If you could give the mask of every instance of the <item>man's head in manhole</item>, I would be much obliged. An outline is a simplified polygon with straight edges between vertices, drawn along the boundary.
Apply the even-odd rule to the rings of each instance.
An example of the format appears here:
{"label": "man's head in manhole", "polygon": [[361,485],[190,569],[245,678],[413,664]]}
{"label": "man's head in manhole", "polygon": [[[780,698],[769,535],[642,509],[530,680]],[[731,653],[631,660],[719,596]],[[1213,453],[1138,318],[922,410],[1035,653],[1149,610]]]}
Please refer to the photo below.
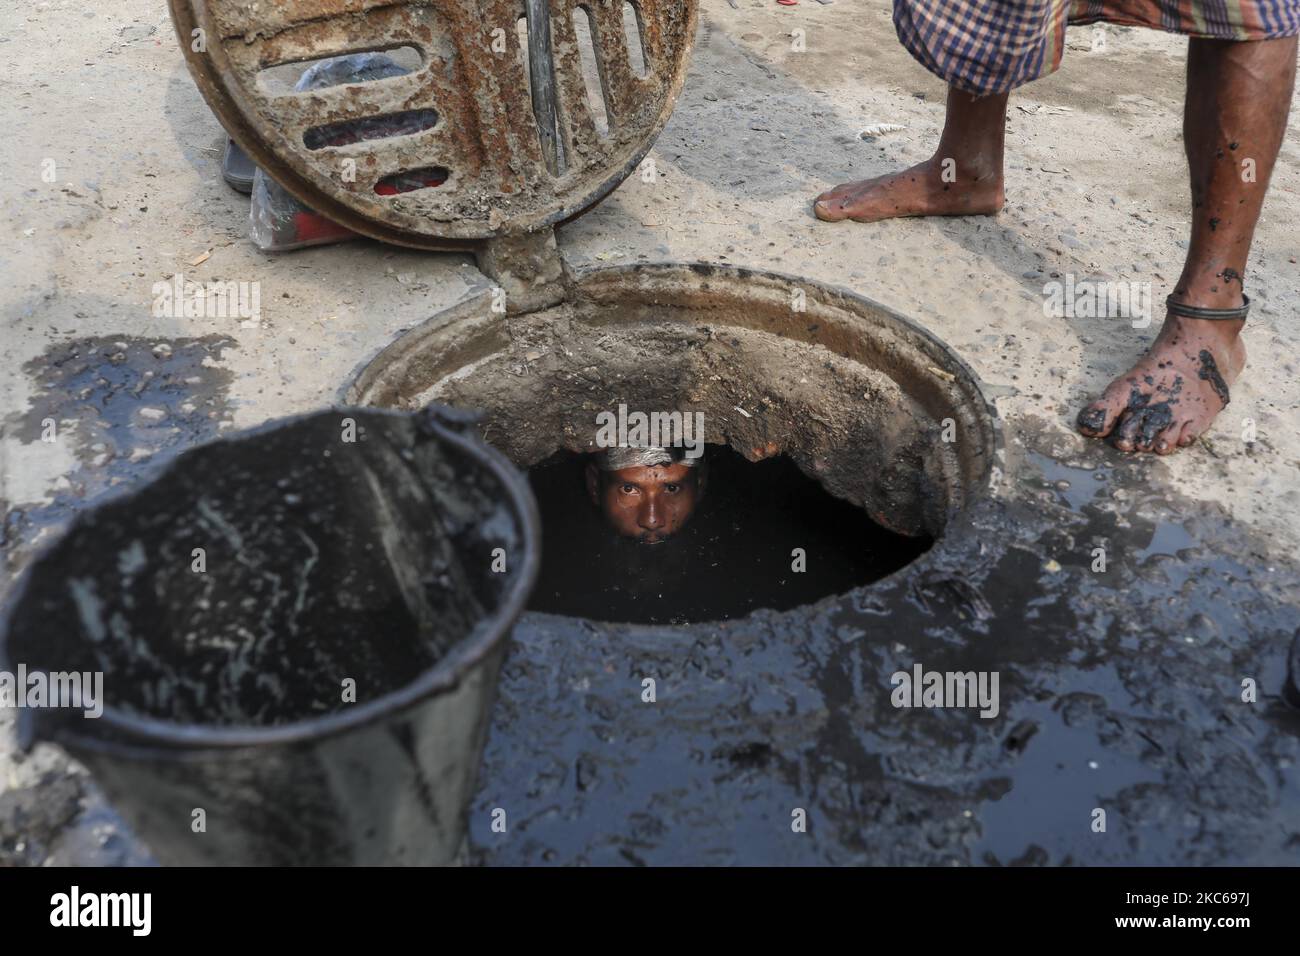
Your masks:
{"label": "man's head in manhole", "polygon": [[586,468],[586,483],[591,500],[602,512],[607,523],[621,535],[649,544],[660,542],[679,531],[689,520],[704,492],[707,481],[707,471],[703,457],[688,457],[683,448],[638,447],[613,447],[593,454]]}

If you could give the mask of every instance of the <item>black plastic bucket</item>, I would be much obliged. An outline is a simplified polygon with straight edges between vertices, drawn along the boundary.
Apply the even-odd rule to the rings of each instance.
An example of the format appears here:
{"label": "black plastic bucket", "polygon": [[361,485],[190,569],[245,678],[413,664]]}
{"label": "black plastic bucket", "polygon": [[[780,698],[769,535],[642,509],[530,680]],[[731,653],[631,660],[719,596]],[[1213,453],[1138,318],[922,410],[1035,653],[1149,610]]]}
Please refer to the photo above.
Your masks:
{"label": "black plastic bucket", "polygon": [[6,612],[0,639],[0,662],[9,673],[102,673],[102,715],[88,718],[84,709],[28,707],[19,710],[20,746],[44,739],[60,744],[88,766],[120,812],[163,864],[435,864],[453,862],[461,846],[507,638],[536,578],[541,545],[536,506],[525,478],[500,454],[483,443],[462,413],[433,407],[418,414],[342,408],[284,420],[181,453],[147,485],[88,510],[28,568]]}

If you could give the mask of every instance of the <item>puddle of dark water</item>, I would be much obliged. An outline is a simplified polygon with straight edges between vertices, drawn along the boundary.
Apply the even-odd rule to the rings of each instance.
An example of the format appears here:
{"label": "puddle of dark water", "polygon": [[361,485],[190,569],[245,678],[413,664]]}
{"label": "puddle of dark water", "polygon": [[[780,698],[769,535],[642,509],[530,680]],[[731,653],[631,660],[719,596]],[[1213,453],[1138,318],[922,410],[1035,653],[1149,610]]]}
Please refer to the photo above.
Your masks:
{"label": "puddle of dark water", "polygon": [[586,457],[562,452],[531,470],[530,477],[542,517],[544,550],[541,574],[529,609],[605,621],[663,624],[735,619],[760,608],[787,610],[880,579],[909,564],[930,547],[929,539],[909,539],[882,528],[852,504],[831,496],[784,455],[753,464],[726,446],[708,446],[708,489],[689,522],[674,536],[651,546],[620,536],[607,525],[587,493],[584,476]]}
{"label": "puddle of dark water", "polygon": [[235,342],[227,336],[209,336],[198,339],[157,340],[118,336],[104,336],[74,340],[56,345],[25,365],[24,370],[34,378],[38,391],[30,409],[10,421],[13,434],[26,441],[41,440],[46,417],[56,419],[61,430],[74,429],[78,454],[86,464],[114,464],[119,470],[138,448],[151,454],[163,447],[190,445],[216,432],[219,421],[228,416],[224,395],[231,373],[213,366]]}
{"label": "puddle of dark water", "polygon": [[[1290,641],[1300,625],[1296,567],[1264,558],[1247,532],[1153,478],[1148,465],[1102,451],[1072,464],[1055,460],[1030,426],[1020,422],[1025,460],[1011,501],[977,508],[968,527],[946,536],[929,559],[864,589],[787,614],[760,611],[742,620],[677,628],[616,627],[547,614],[526,614],[516,628],[470,819],[473,862],[483,864],[1143,864],[1294,864],[1300,853],[1300,712],[1279,699]],[[999,671],[1002,709],[994,720],[963,710],[897,710],[891,701],[890,675],[917,662],[934,669]],[[585,556],[580,517],[596,519],[576,465],[564,482],[560,467],[534,475],[535,488],[550,478],[571,499],[568,525],[543,514],[548,545]],[[720,586],[762,596],[772,585],[736,564]],[[763,519],[772,527],[806,516],[799,496]],[[734,558],[748,556],[723,528],[712,549]],[[1258,684],[1258,703],[1242,700],[1242,679]],[[845,523],[832,526],[850,543],[867,540]],[[807,812],[807,832],[791,832],[793,812]],[[1107,571],[1092,570],[1097,546],[1107,549]],[[744,475],[789,463],[741,463]],[[1107,811],[1107,830],[1093,829],[1096,809]],[[656,681],[657,701],[643,697],[646,678]],[[560,568],[578,582],[577,561]],[[582,567],[610,574],[593,558]],[[817,550],[807,545],[810,576]],[[509,829],[494,825],[503,810]]]}
{"label": "puddle of dark water", "polygon": [[[233,338],[213,335],[200,338],[149,339],[126,336],[86,337],[56,344],[23,366],[37,388],[29,408],[4,419],[5,431],[27,445],[47,440],[72,443],[78,465],[48,503],[6,508],[0,543],[12,566],[15,558],[41,531],[58,526],[111,486],[140,479],[160,456],[215,437],[232,414],[225,395],[233,374],[218,364],[225,350],[235,345]],[[20,449],[9,467],[22,468]]]}
{"label": "puddle of dark water", "polygon": [[[1300,849],[1300,713],[1279,698],[1291,637],[1300,626],[1295,568],[1260,554],[1250,534],[1206,504],[1179,496],[1149,463],[1101,450],[1067,463],[1051,456],[1052,431],[1022,421],[1023,455],[1013,496],[974,507],[926,558],[872,586],[796,611],[678,629],[615,627],[541,615],[524,615],[506,668],[471,825],[478,863],[1076,865],[1294,864]],[[961,708],[898,709],[891,699],[891,674],[919,663],[934,670],[998,672],[1001,710],[993,720]],[[512,814],[508,834],[490,829],[494,807]],[[791,813],[807,811],[808,831],[792,834]],[[1242,699],[1246,677],[1258,687],[1258,701]],[[655,679],[656,702],[641,696],[646,677]],[[1106,570],[1094,569],[1097,547],[1106,549]]]}

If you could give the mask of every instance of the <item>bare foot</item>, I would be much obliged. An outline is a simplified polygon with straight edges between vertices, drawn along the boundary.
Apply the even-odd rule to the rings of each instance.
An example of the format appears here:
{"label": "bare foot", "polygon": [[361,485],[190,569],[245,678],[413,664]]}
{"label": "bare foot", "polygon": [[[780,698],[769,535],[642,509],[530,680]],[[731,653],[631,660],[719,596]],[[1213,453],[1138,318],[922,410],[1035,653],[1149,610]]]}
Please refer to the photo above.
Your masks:
{"label": "bare foot", "polygon": [[889,218],[944,215],[988,215],[997,213],[1004,204],[1003,180],[1000,173],[962,177],[962,182],[944,182],[942,165],[932,159],[905,170],[867,180],[839,185],[819,196],[813,205],[815,216],[825,221],[841,221],[847,219],[859,222],[871,222]]}
{"label": "bare foot", "polygon": [[1099,399],[1085,407],[1076,418],[1079,432],[1090,437],[1112,436],[1112,443],[1118,450],[1168,454],[1191,443],[1206,430],[1229,401],[1229,387],[1241,373],[1247,360],[1244,346],[1238,337],[1243,321],[1190,319],[1169,314],[1154,344],[1130,371],[1114,380]]}

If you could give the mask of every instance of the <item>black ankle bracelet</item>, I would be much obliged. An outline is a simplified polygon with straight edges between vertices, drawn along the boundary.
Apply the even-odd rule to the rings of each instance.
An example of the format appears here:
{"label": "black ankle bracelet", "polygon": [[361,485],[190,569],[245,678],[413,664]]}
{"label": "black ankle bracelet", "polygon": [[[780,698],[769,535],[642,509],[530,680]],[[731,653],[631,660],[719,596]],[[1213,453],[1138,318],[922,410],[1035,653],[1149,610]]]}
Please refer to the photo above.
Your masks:
{"label": "black ankle bracelet", "polygon": [[1188,305],[1175,301],[1172,294],[1165,299],[1168,312],[1185,318],[1211,320],[1223,320],[1246,319],[1249,309],[1251,300],[1243,293],[1243,304],[1238,307],[1227,309],[1206,308]]}

